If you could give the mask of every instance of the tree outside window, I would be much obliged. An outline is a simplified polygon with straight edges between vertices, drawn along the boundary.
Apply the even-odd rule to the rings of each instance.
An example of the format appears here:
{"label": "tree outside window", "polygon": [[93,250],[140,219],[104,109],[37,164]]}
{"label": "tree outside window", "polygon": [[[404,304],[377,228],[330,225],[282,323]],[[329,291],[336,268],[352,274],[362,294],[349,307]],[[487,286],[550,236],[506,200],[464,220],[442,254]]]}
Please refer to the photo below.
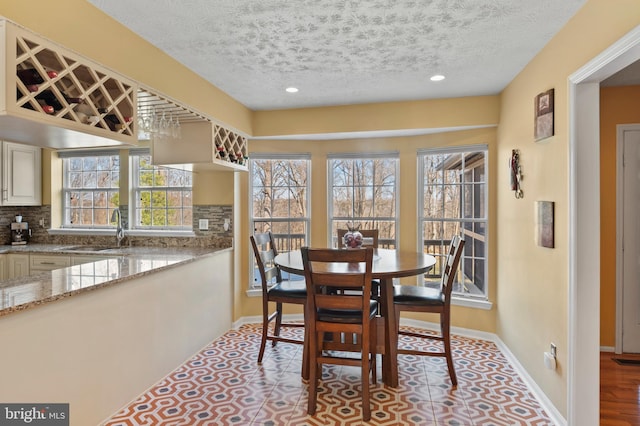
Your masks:
{"label": "tree outside window", "polygon": [[134,207],[134,228],[143,229],[147,228],[174,229],[192,229],[192,221],[193,208],[192,201],[192,171],[184,169],[151,165],[151,155],[133,155],[132,159],[133,165],[133,183],[135,200]]}
{"label": "tree outside window", "polygon": [[[310,188],[309,184],[310,168],[310,160],[308,155],[293,155],[252,155],[249,165],[250,183],[251,229],[260,233],[271,231],[273,235],[278,252],[286,252],[298,249],[309,242],[309,200]],[[260,285],[252,254],[252,273],[254,285]]]}
{"label": "tree outside window", "polygon": [[119,170],[119,155],[115,154],[95,155],[81,155],[73,156],[69,155],[63,158],[63,226],[88,228],[111,227],[110,220],[111,212],[120,205],[119,194],[120,175]]}
{"label": "tree outside window", "polygon": [[443,262],[453,235],[459,235],[466,241],[454,291],[458,295],[486,297],[486,280],[487,262],[486,253],[487,217],[486,205],[487,195],[487,147],[483,146],[446,150],[427,150],[419,153],[420,172],[423,183],[420,199],[421,212],[420,217],[423,250],[427,253],[437,255],[439,261],[435,267],[425,275],[425,286],[439,287]]}
{"label": "tree outside window", "polygon": [[337,229],[346,229],[351,226],[357,226],[361,229],[379,229],[379,247],[392,248],[396,247],[397,211],[397,187],[398,157],[397,153],[386,153],[373,155],[369,157],[361,154],[344,154],[331,156],[329,160],[329,172],[330,186],[328,203],[330,222],[329,226],[330,240],[335,248],[340,246],[342,242],[337,241]]}

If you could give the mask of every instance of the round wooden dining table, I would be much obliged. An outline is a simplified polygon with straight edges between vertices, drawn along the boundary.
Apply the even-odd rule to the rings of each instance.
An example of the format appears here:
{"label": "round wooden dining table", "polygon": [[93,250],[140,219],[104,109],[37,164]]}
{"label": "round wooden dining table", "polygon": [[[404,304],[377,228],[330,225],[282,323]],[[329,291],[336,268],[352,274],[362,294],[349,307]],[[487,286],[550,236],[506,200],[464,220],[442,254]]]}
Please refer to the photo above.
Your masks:
{"label": "round wooden dining table", "polygon": [[[372,269],[372,277],[381,281],[381,314],[384,324],[385,343],[383,357],[383,380],[386,385],[397,388],[398,382],[397,349],[398,340],[396,318],[393,307],[393,278],[416,276],[427,272],[435,265],[436,261],[435,257],[421,252],[414,252],[391,249],[375,248]],[[300,250],[278,254],[274,260],[280,269],[289,273],[299,275],[304,275],[304,269]],[[305,353],[302,371],[303,378],[308,379],[308,358]]]}

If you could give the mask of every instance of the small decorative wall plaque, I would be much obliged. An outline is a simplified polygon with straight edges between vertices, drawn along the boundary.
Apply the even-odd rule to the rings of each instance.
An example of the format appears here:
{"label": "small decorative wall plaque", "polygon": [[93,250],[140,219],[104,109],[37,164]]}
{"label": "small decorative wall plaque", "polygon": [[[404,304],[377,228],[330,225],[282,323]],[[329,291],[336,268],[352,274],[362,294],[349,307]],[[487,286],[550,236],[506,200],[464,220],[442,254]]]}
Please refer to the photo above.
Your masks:
{"label": "small decorative wall plaque", "polygon": [[546,201],[536,201],[537,213],[537,221],[536,225],[537,229],[537,244],[542,247],[550,248],[554,248],[554,202]]}
{"label": "small decorative wall plaque", "polygon": [[535,97],[535,140],[538,141],[550,137],[554,135],[554,88],[539,94]]}

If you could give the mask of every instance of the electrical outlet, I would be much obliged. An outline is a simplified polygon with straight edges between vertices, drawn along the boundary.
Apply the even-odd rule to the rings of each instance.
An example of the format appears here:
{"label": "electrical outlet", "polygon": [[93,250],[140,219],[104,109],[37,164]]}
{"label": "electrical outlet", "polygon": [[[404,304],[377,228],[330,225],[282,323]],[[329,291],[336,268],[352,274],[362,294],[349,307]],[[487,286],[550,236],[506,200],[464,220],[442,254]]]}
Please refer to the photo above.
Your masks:
{"label": "electrical outlet", "polygon": [[209,226],[208,219],[199,219],[199,230],[204,230],[204,231],[208,230]]}

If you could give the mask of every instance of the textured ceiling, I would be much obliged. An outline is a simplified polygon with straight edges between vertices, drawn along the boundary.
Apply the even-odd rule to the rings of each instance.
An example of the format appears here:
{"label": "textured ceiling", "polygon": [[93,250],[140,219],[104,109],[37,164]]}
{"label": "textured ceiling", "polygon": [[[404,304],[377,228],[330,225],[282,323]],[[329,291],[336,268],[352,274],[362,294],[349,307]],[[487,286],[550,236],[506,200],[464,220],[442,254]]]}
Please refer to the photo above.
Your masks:
{"label": "textured ceiling", "polygon": [[[87,0],[251,109],[261,110],[498,94],[578,10],[587,0],[181,0]],[[428,79],[435,74],[445,74],[446,80],[435,83]],[[289,95],[284,89],[290,86],[299,87],[299,93]]]}

